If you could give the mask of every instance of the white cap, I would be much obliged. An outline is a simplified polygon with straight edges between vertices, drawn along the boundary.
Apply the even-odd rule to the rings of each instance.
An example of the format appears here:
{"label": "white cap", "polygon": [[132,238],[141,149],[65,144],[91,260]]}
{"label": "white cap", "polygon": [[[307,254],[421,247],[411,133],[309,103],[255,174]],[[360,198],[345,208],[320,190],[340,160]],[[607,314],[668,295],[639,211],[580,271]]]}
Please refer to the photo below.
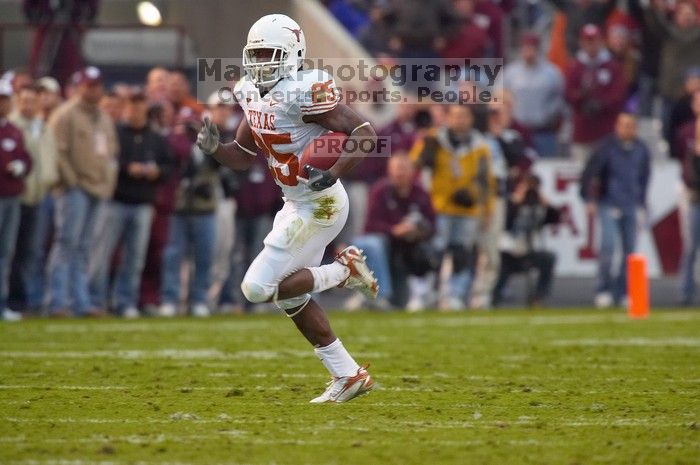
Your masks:
{"label": "white cap", "polygon": [[5,80],[0,80],[0,96],[12,97],[13,93],[13,89],[11,83]]}
{"label": "white cap", "polygon": [[46,76],[37,80],[36,85],[52,93],[60,93],[61,89],[59,84],[57,80],[50,76]]}
{"label": "white cap", "polygon": [[12,83],[17,73],[13,70],[9,70],[0,76],[0,80],[6,81]]}

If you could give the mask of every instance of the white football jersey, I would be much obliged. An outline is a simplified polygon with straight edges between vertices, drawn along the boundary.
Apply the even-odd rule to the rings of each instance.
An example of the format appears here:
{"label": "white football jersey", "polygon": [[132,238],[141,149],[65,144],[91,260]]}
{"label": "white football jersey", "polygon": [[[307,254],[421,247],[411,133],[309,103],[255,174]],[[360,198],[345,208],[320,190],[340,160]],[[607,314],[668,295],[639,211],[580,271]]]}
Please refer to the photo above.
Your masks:
{"label": "white football jersey", "polygon": [[323,70],[302,70],[294,76],[288,76],[280,80],[265,96],[261,97],[258,90],[246,76],[240,80],[233,91],[243,110],[258,147],[266,154],[273,177],[282,190],[285,197],[292,200],[313,199],[319,195],[297,180],[300,170],[300,159],[305,148],[316,138],[329,132],[327,129],[315,123],[307,123],[302,120],[304,115],[320,114],[331,110],[339,104],[339,93],[331,76]]}

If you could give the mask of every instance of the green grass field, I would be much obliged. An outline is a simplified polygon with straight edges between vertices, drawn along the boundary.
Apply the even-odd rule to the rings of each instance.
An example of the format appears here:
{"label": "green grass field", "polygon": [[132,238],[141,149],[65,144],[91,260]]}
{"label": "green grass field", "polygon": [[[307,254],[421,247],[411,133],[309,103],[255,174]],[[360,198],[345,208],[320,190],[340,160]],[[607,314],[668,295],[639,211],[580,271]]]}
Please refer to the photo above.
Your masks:
{"label": "green grass field", "polygon": [[507,312],[456,314],[332,314],[335,329],[359,361],[371,361],[371,370],[380,387],[369,395],[343,405],[308,405],[308,400],[320,393],[328,379],[324,369],[287,319],[281,316],[228,317],[207,320],[73,321],[32,321],[0,326],[0,461],[3,465],[240,464],[616,464],[700,464],[700,311],[656,311],[648,321],[628,321],[624,314],[583,311]]}

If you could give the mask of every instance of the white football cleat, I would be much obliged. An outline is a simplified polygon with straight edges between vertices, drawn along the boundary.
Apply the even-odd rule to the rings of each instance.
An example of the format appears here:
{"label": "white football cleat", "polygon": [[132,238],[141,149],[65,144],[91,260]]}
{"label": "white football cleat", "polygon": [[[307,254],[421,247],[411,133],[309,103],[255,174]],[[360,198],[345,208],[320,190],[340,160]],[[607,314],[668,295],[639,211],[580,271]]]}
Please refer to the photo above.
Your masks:
{"label": "white football cleat", "polygon": [[7,308],[1,311],[0,314],[0,319],[4,321],[11,322],[16,322],[22,320],[23,317],[21,313],[17,312],[14,311],[8,308]]}
{"label": "white football cleat", "polygon": [[336,378],[330,381],[327,388],[324,393],[310,401],[310,403],[340,403],[347,402],[357,397],[368,393],[374,386],[374,382],[366,369],[368,365],[359,368],[356,375]]}
{"label": "white football cleat", "polygon": [[351,312],[357,311],[365,307],[367,303],[367,299],[365,295],[360,293],[354,293],[345,301],[343,306],[346,311]]}
{"label": "white football cleat", "polygon": [[160,306],[158,310],[158,316],[168,318],[175,317],[177,313],[177,310],[174,304],[166,303]]}
{"label": "white football cleat", "polygon": [[595,295],[594,304],[597,309],[605,309],[610,308],[613,304],[613,298],[611,294],[607,292],[601,292]]}
{"label": "white football cleat", "polygon": [[440,309],[447,312],[455,312],[465,310],[466,306],[464,302],[461,298],[452,296],[448,298],[442,302]]}
{"label": "white football cleat", "polygon": [[426,308],[425,303],[422,298],[418,297],[412,297],[408,302],[405,310],[409,313],[414,313],[423,312]]}
{"label": "white football cleat", "polygon": [[192,307],[191,312],[192,316],[200,318],[204,318],[208,317],[212,314],[211,313],[208,307],[204,304],[196,304]]}
{"label": "white football cleat", "polygon": [[348,278],[337,287],[354,289],[360,292],[370,299],[376,299],[379,288],[377,280],[372,272],[366,264],[366,258],[363,253],[363,251],[355,246],[349,246],[339,253],[336,257],[336,261],[349,268],[350,274]]}
{"label": "white football cleat", "polygon": [[129,307],[125,309],[124,309],[122,313],[122,317],[126,319],[137,319],[140,317],[140,313],[137,308],[133,307]]}

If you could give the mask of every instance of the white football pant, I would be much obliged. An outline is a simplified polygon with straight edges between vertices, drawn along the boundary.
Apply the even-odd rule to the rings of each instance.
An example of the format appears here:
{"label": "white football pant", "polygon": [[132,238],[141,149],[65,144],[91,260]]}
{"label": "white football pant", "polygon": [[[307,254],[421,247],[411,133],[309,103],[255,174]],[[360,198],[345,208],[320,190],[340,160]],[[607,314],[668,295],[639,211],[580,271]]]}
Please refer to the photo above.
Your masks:
{"label": "white football pant", "polygon": [[290,299],[276,300],[278,284],[285,278],[296,271],[305,268],[318,266],[323,258],[325,248],[341,231],[347,220],[349,208],[348,195],[339,180],[335,185],[318,193],[317,198],[301,201],[287,200],[275,217],[272,230],[264,240],[264,248],[250,266],[241,284],[242,291],[246,298],[253,303],[263,303],[273,299],[278,307],[283,310],[290,310],[304,305],[312,298],[308,293]]}

